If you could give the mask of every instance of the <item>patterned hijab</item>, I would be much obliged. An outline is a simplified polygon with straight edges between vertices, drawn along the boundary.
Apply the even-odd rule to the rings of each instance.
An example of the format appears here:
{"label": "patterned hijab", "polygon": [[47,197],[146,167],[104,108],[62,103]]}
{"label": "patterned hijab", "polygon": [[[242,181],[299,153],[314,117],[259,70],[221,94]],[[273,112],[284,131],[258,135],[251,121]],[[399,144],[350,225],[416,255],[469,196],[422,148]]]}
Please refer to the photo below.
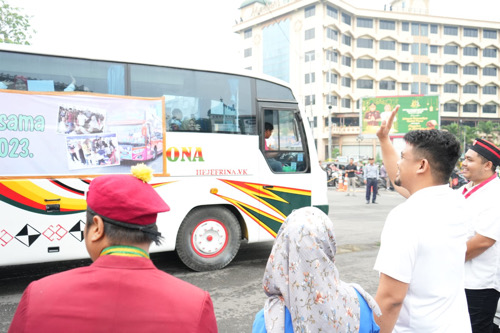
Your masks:
{"label": "patterned hijab", "polygon": [[292,319],[294,332],[359,332],[360,310],[359,302],[355,289],[362,295],[375,313],[380,316],[380,310],[374,299],[359,286],[355,284],[349,284],[340,280],[338,271],[335,265],[336,243],[333,231],[333,222],[320,210],[313,207],[306,207],[294,211],[287,217],[279,231],[266,266],[263,284],[265,292],[268,297],[264,309],[266,330],[270,333],[284,332],[284,305],[288,308]]}

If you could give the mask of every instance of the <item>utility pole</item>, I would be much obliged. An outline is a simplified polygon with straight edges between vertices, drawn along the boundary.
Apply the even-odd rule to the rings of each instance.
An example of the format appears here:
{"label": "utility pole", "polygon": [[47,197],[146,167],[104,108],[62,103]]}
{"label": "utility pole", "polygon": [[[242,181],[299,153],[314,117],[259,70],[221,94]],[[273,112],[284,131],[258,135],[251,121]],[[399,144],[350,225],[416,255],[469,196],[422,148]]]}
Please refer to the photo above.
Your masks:
{"label": "utility pole", "polygon": [[[331,113],[332,105],[329,105],[328,108],[328,124],[329,128],[328,141],[328,158],[330,162],[332,159],[332,130]],[[330,79],[331,81],[331,78]]]}

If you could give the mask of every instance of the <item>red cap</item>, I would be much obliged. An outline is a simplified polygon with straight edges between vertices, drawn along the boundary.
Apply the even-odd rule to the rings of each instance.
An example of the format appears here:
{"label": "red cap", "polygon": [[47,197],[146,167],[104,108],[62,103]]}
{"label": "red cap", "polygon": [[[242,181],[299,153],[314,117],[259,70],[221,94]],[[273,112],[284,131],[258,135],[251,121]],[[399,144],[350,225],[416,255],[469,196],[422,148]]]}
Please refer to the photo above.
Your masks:
{"label": "red cap", "polygon": [[145,226],[156,223],[157,213],[169,211],[171,209],[158,194],[151,185],[131,175],[106,175],[95,178],[90,184],[87,196],[87,203],[89,208],[102,217],[121,222],[126,223]]}

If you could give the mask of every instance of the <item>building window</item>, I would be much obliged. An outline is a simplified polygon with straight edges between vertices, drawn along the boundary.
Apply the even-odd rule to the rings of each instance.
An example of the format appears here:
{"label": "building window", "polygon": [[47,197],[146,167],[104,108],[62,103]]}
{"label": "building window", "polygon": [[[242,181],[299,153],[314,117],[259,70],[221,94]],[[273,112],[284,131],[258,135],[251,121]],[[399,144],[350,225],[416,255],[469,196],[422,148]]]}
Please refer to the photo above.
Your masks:
{"label": "building window", "polygon": [[357,88],[362,89],[373,89],[373,80],[367,79],[358,79],[356,83],[357,87]]}
{"label": "building window", "polygon": [[436,84],[431,84],[430,87],[430,91],[432,92],[436,92],[437,94],[438,90],[438,85]]}
{"label": "building window", "polygon": [[444,67],[444,73],[447,74],[458,74],[458,65],[454,64],[445,64]]}
{"label": "building window", "polygon": [[342,65],[349,67],[351,67],[351,57],[349,56],[342,56],[341,61]]}
{"label": "building window", "polygon": [[395,50],[396,48],[396,42],[392,40],[381,40],[380,43],[380,49],[383,50]]}
{"label": "building window", "polygon": [[434,24],[431,24],[430,27],[430,33],[433,34],[438,34],[438,26]]}
{"label": "building window", "polygon": [[478,48],[476,47],[472,47],[468,46],[470,47],[464,47],[463,51],[463,55],[466,56],[477,56],[478,54]]}
{"label": "building window", "polygon": [[311,17],[315,15],[315,6],[309,6],[311,7],[306,7],[305,10],[305,18]]}
{"label": "building window", "polygon": [[337,84],[338,76],[336,73],[330,73],[330,75],[329,76],[327,72],[326,78],[326,82],[329,83]]}
{"label": "building window", "polygon": [[309,52],[305,52],[305,62],[310,62],[315,60],[315,51],[307,51]]}
{"label": "building window", "polygon": [[250,27],[248,30],[247,28],[244,32],[244,39],[247,39],[252,37],[252,30]]}
{"label": "building window", "polygon": [[414,55],[419,55],[419,43],[412,43],[411,50],[411,54]]}
{"label": "building window", "polygon": [[464,87],[464,94],[477,94],[477,84],[470,83],[472,84],[466,84]]}
{"label": "building window", "polygon": [[306,74],[305,75],[305,83],[307,84],[316,82],[315,81],[315,73],[308,73]]}
{"label": "building window", "polygon": [[342,22],[348,25],[351,25],[351,16],[345,13],[342,13]]}
{"label": "building window", "polygon": [[468,103],[470,104],[465,104],[463,107],[463,112],[472,113],[477,113],[477,106],[479,106],[475,103]]}
{"label": "building window", "polygon": [[409,30],[409,22],[402,22],[402,31],[404,31],[408,32]]}
{"label": "building window", "polygon": [[395,30],[395,21],[384,20],[380,20],[380,29],[385,30]]}
{"label": "building window", "polygon": [[365,48],[372,49],[373,47],[373,39],[365,38],[358,38],[356,42],[357,42],[357,47],[360,48]]}
{"label": "building window", "polygon": [[342,36],[342,42],[344,45],[351,46],[351,39],[353,39],[349,36],[344,34]]}
{"label": "building window", "polygon": [[338,36],[339,32],[336,30],[329,28],[327,28],[327,38],[337,41],[338,40]]}
{"label": "building window", "polygon": [[486,67],[484,68],[483,69],[483,75],[486,76],[497,76],[497,68],[495,67]]}
{"label": "building window", "polygon": [[437,54],[439,49],[439,46],[437,45],[430,45],[430,53],[433,54]]}
{"label": "building window", "polygon": [[348,98],[342,98],[341,103],[343,108],[351,108],[351,100]]}
{"label": "building window", "polygon": [[396,64],[396,62],[392,60],[381,60],[379,64],[379,69],[384,70],[395,70]]}
{"label": "building window", "polygon": [[347,77],[342,77],[341,81],[341,85],[345,87],[351,87],[351,78]]}
{"label": "building window", "polygon": [[438,73],[438,67],[440,66],[436,65],[430,65],[430,72],[433,73]]}
{"label": "building window", "polygon": [[356,63],[356,67],[359,68],[367,68],[372,69],[373,67],[373,59],[357,59]]}
{"label": "building window", "polygon": [[419,94],[419,84],[418,82],[414,82],[412,83],[411,84],[411,91],[410,93],[414,95],[417,94]]}
{"label": "building window", "polygon": [[316,128],[318,123],[317,118],[317,116],[314,116],[313,119],[313,127]]}
{"label": "building window", "polygon": [[397,81],[391,80],[381,80],[379,83],[379,89],[382,90],[395,90],[396,82]]}
{"label": "building window", "polygon": [[312,29],[305,30],[305,40],[307,40],[314,39],[315,37],[315,30],[314,28],[310,28]]}
{"label": "building window", "polygon": [[428,55],[428,50],[429,46],[430,45],[421,43],[420,46],[420,55]]}
{"label": "building window", "polygon": [[444,54],[457,55],[458,55],[458,46],[456,45],[450,44],[452,45],[445,45],[444,48]]}
{"label": "building window", "polygon": [[248,48],[244,50],[244,57],[248,57],[252,56],[252,48]]}
{"label": "building window", "polygon": [[409,71],[409,63],[401,63],[401,71]]}
{"label": "building window", "polygon": [[337,100],[338,100],[337,96],[329,95],[327,95],[327,100],[328,104],[333,106],[337,106]]}
{"label": "building window", "polygon": [[338,11],[337,9],[330,6],[327,6],[327,15],[333,18],[338,19]]}
{"label": "building window", "polygon": [[484,38],[493,39],[497,39],[497,30],[492,30],[484,29],[483,32],[483,36]]}
{"label": "building window", "polygon": [[428,83],[421,83],[420,86],[420,94],[427,95],[428,93]]}
{"label": "building window", "polygon": [[428,75],[428,64],[426,63],[421,63],[420,66],[420,75]]}
{"label": "building window", "polygon": [[463,74],[466,75],[477,75],[478,73],[478,67],[473,65],[468,65],[463,68]]}
{"label": "building window", "polygon": [[483,87],[483,94],[490,95],[496,95],[497,93],[497,86],[495,85],[488,85]]}
{"label": "building window", "polygon": [[478,37],[478,29],[474,28],[465,28],[464,27],[463,32],[464,37]]}
{"label": "building window", "polygon": [[357,27],[364,28],[373,28],[373,19],[369,18],[357,18]]}
{"label": "building window", "polygon": [[305,103],[306,107],[308,105],[315,105],[315,95],[307,95],[309,96],[305,96]]}
{"label": "building window", "polygon": [[405,52],[409,51],[409,43],[402,43],[401,45],[401,49],[404,53]]}
{"label": "building window", "polygon": [[411,35],[415,36],[419,36],[419,24],[417,23],[412,23],[411,26]]}
{"label": "building window", "polygon": [[326,54],[326,57],[328,61],[331,61],[337,63],[338,61],[338,52],[336,51],[328,50]]}
{"label": "building window", "polygon": [[450,103],[444,103],[443,108],[444,112],[458,112],[458,103],[452,102],[448,102]]}
{"label": "building window", "polygon": [[404,91],[408,91],[409,89],[409,83],[401,83],[401,90]]}
{"label": "building window", "polygon": [[418,75],[419,73],[419,63],[412,63],[411,66],[411,73],[414,75]]}
{"label": "building window", "polygon": [[454,26],[444,26],[444,35],[457,36],[458,36],[458,27]]}
{"label": "building window", "polygon": [[489,57],[496,58],[497,56],[497,49],[495,48],[485,48],[483,51],[483,57]]}
{"label": "building window", "polygon": [[458,84],[454,83],[448,83],[444,84],[443,92],[445,93],[457,93],[458,91]]}
{"label": "building window", "polygon": [[487,104],[482,107],[483,111],[483,113],[496,113],[497,111],[497,105],[495,104]]}

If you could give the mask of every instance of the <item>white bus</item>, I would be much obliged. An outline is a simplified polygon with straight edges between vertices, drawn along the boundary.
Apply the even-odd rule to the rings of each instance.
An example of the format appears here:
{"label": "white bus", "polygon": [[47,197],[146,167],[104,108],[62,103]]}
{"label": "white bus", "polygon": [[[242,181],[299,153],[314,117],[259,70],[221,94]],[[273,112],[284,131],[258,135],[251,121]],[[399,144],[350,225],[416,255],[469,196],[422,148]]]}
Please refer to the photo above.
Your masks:
{"label": "white bus", "polygon": [[[0,266],[88,258],[83,241],[86,205],[85,194],[93,177],[111,173],[130,173],[130,166],[140,161],[154,169],[154,177],[151,183],[172,209],[168,212],[159,214],[157,224],[164,238],[162,246],[152,246],[151,252],[175,251],[187,266],[196,271],[220,269],[229,264],[236,254],[243,239],[249,243],[272,240],[287,215],[296,208],[313,205],[328,211],[325,173],[320,167],[308,124],[289,86],[269,77],[234,72],[197,69],[159,64],[103,60],[33,52],[31,48],[1,44],[0,53]],[[264,136],[266,122],[275,127],[272,136],[266,140]]]}

